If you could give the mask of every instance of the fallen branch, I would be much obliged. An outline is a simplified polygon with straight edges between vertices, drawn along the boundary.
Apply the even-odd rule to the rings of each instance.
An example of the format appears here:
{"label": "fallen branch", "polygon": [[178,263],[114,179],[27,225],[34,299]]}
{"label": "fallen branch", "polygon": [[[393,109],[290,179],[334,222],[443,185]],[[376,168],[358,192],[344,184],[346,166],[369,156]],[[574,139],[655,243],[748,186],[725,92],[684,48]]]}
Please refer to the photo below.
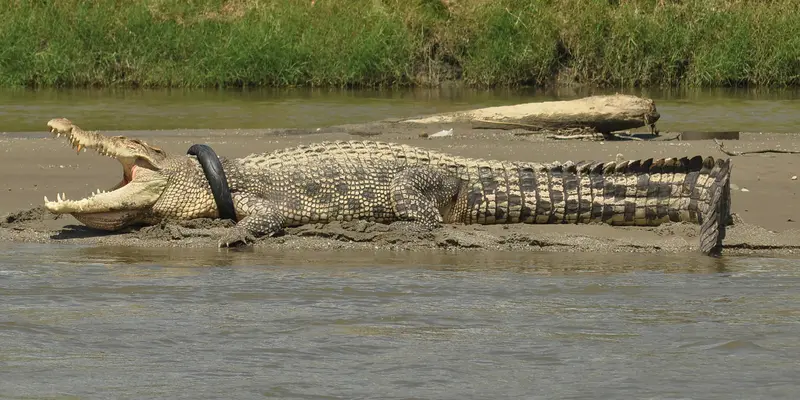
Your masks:
{"label": "fallen branch", "polygon": [[565,135],[560,135],[552,134],[545,137],[549,139],[566,140],[580,140],[585,139],[598,140],[602,140],[604,137],[600,134],[587,134]]}
{"label": "fallen branch", "polygon": [[714,142],[718,145],[718,149],[723,153],[730,156],[737,156],[749,154],[768,153],[791,154],[800,154],[800,151],[787,150],[775,149],[766,149],[740,152],[725,150],[723,143],[717,139],[714,139]]}
{"label": "fallen branch", "polygon": [[629,135],[611,134],[593,133],[588,134],[568,134],[570,135],[552,134],[544,136],[549,139],[564,140],[579,140],[583,139],[602,140],[622,140],[645,141],[645,139],[640,138]]}
{"label": "fallen branch", "polygon": [[641,141],[645,141],[645,139],[633,136],[630,132],[624,132],[620,133],[611,133],[607,135],[604,135],[606,139],[611,140],[628,140]]}

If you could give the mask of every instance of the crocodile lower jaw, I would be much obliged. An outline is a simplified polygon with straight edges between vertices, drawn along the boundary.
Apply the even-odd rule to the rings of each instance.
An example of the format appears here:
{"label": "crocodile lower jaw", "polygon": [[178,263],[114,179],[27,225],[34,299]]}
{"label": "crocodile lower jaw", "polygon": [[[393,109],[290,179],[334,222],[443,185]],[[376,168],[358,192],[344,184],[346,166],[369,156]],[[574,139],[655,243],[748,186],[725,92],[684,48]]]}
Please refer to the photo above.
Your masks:
{"label": "crocodile lower jaw", "polygon": [[103,213],[140,210],[152,207],[161,195],[167,183],[163,179],[143,182],[127,182],[117,189],[107,192],[100,192],[79,200],[67,200],[66,196],[58,195],[55,201],[51,201],[45,196],[45,208],[49,211],[56,214],[80,214]]}

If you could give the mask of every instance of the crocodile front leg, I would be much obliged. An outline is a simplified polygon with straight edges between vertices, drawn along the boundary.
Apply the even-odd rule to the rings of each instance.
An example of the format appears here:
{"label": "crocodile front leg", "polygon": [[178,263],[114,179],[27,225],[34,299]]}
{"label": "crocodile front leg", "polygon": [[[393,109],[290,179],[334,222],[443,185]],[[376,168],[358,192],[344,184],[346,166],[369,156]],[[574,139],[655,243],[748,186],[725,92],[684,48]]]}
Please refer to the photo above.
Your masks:
{"label": "crocodile front leg", "polygon": [[256,238],[264,236],[270,236],[282,231],[286,224],[286,219],[283,212],[275,203],[268,200],[257,198],[243,198],[239,195],[235,195],[234,200],[237,206],[237,216],[246,215],[232,228],[231,228],[220,238],[218,243],[219,247],[231,247],[248,244],[254,242]]}

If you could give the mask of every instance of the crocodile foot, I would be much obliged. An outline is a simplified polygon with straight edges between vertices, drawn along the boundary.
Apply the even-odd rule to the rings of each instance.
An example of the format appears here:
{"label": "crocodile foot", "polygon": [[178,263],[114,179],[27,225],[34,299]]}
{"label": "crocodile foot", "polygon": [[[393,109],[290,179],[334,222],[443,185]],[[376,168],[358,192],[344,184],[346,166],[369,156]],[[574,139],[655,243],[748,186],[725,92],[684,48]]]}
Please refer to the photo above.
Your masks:
{"label": "crocodile foot", "polygon": [[249,232],[243,229],[232,228],[225,233],[218,241],[218,245],[220,248],[225,247],[237,247],[242,246],[251,245],[255,242],[256,238]]}

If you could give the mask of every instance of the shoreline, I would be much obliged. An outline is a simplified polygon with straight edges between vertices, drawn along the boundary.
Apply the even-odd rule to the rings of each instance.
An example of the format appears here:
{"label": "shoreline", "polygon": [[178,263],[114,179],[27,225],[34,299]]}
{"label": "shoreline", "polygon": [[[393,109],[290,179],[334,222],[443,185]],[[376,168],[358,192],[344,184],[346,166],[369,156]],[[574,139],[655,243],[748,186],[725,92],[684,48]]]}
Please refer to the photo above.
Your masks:
{"label": "shoreline", "polygon": [[[620,153],[625,159],[703,155],[725,157],[711,140],[673,141],[665,131],[660,140],[578,141],[550,141],[540,134],[523,135],[519,132],[490,129],[474,129],[466,124],[433,124],[427,125],[378,122],[367,124],[356,124],[312,130],[259,129],[245,130],[105,131],[109,135],[123,135],[140,138],[171,153],[184,153],[193,143],[207,143],[222,157],[239,157],[322,140],[375,140],[410,144],[471,157],[545,162],[588,159],[612,160]],[[167,223],[130,232],[108,234],[83,228],[71,215],[56,218],[40,209],[43,196],[63,192],[74,198],[114,184],[119,178],[119,162],[88,152],[76,155],[65,141],[44,132],[40,134],[0,134],[7,155],[0,162],[7,188],[0,201],[0,241],[52,243],[98,246],[172,247],[216,247],[215,231],[221,222],[201,220],[179,224]],[[696,250],[698,226],[672,223],[654,227],[616,227],[600,224],[564,225],[449,225],[433,232],[407,232],[381,224],[353,221],[288,228],[283,236],[260,239],[254,247],[292,250],[315,249],[385,249],[405,251],[455,250],[464,251],[533,251],[582,252],[687,253]],[[800,182],[790,179],[800,168],[800,158],[791,154],[733,156],[732,189],[732,210],[739,220],[729,228],[722,255],[760,254],[765,255],[790,255],[800,253],[800,232],[795,211],[784,205],[797,203]],[[740,140],[724,142],[727,150],[741,151],[778,147],[787,150],[800,150],[800,134],[742,133]],[[420,135],[454,128],[453,136],[441,138],[424,138]],[[89,120],[74,122],[85,129],[93,129]],[[16,221],[6,221],[9,215],[18,217]]]}

